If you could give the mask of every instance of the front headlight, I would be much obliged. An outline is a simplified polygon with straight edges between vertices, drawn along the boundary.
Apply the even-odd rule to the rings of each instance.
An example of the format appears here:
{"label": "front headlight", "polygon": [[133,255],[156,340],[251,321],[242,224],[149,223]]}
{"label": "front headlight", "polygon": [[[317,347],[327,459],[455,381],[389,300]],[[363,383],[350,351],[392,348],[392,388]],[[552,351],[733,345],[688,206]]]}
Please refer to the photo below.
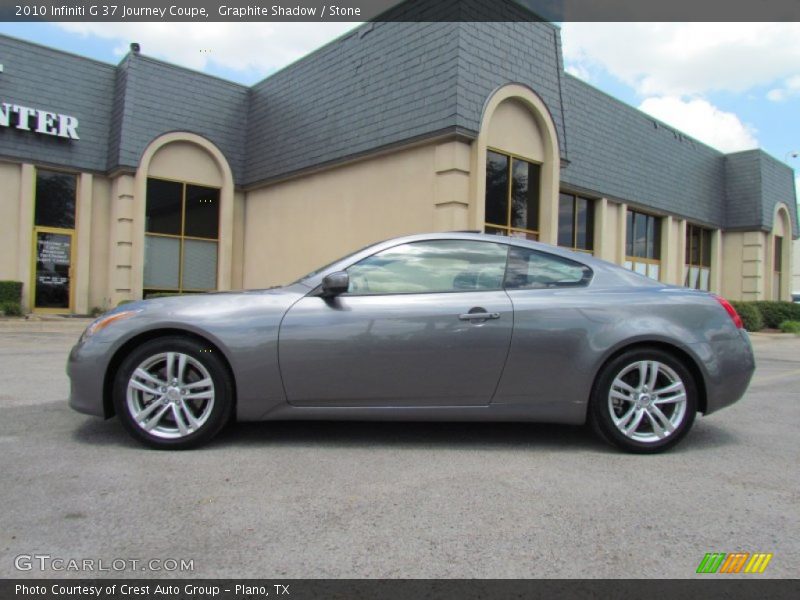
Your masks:
{"label": "front headlight", "polygon": [[130,318],[141,312],[141,308],[136,310],[129,310],[102,316],[89,325],[82,335],[80,341],[84,341],[93,335],[104,329],[113,323]]}

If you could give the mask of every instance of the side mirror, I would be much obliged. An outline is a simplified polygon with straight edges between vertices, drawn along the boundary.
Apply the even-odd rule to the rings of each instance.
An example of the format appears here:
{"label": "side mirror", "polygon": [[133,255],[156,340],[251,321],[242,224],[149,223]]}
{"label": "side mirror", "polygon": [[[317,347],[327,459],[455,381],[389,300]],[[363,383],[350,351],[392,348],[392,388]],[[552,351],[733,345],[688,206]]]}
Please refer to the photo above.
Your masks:
{"label": "side mirror", "polygon": [[329,274],[323,279],[321,289],[321,296],[329,298],[337,296],[348,291],[349,285],[349,276],[347,272],[344,271],[340,271]]}

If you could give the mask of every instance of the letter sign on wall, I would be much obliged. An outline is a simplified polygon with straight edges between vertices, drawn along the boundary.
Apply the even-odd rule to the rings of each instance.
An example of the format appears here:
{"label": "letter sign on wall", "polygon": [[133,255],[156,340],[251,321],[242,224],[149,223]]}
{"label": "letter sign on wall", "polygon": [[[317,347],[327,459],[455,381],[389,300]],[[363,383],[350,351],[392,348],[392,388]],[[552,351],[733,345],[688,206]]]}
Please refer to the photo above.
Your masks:
{"label": "letter sign on wall", "polygon": [[30,131],[37,134],[47,135],[76,140],[80,139],[77,132],[78,124],[78,119],[72,116],[47,111],[3,102],[0,106],[0,127],[14,127],[20,130]]}

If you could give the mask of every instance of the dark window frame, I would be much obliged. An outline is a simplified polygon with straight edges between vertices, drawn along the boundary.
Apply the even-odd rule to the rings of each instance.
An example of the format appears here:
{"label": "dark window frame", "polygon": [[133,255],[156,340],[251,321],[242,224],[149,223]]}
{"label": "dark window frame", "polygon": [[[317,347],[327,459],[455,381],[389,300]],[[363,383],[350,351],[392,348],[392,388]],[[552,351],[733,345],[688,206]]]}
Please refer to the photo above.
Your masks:
{"label": "dark window frame", "polygon": [[[538,240],[541,232],[540,214],[542,201],[541,196],[542,164],[519,155],[493,147],[488,147],[485,160],[488,168],[490,154],[500,155],[507,159],[506,168],[506,188],[505,193],[506,217],[504,223],[494,223],[487,220],[486,215],[489,211],[484,211],[484,232],[513,237],[523,237],[527,239]],[[536,167],[535,187],[531,188],[530,178],[528,184],[528,190],[536,189],[535,213],[527,218],[526,227],[513,226],[514,196],[514,171],[516,163],[525,163],[528,167],[529,174],[531,167]],[[489,184],[488,177],[484,185],[484,208],[490,199],[486,196],[486,188]],[[535,229],[528,228],[527,225],[531,220],[533,216]]]}
{"label": "dark window frame", "polygon": [[[455,240],[424,240],[416,242],[409,242],[386,248],[369,256],[365,257],[343,269],[347,272],[352,267],[389,250],[402,246],[407,245],[440,241],[471,241],[482,244],[495,244],[506,248],[505,266],[500,286],[496,288],[476,289],[457,289],[434,291],[363,292],[346,292],[340,295],[344,297],[400,296],[417,295],[446,294],[507,291],[535,291],[570,288],[584,288],[589,286],[594,276],[594,270],[584,263],[554,254],[520,246],[498,242],[453,239]],[[583,272],[580,280],[565,282],[554,282],[543,285],[510,285],[509,278],[513,275],[512,264],[512,256],[513,252],[533,254],[555,262],[564,263],[579,269]],[[322,286],[318,286],[311,294],[318,295]]]}
{"label": "dark window frame", "polygon": [[[635,262],[650,262],[656,264],[661,264],[661,239],[662,217],[657,215],[647,213],[631,208],[627,208],[626,219],[626,258]],[[637,225],[644,220],[645,238],[644,242],[645,248],[645,255],[637,254],[636,247],[637,243],[633,236]]]}
{"label": "dark window frame", "polygon": [[[687,222],[685,240],[684,278],[683,285],[687,287],[708,291],[711,284],[711,250],[713,230],[702,226]],[[696,281],[692,282],[692,273],[694,269],[697,273]],[[701,285],[704,272],[707,286]]]}
{"label": "dark window frame", "polygon": [[[574,251],[594,254],[594,242],[595,212],[596,199],[591,198],[567,191],[561,191],[559,194],[558,204],[559,216],[558,247],[568,248]],[[560,239],[561,235],[561,221],[560,217],[562,200],[571,199],[572,206],[571,245],[562,244]],[[578,205],[579,201],[585,201],[587,208],[586,212],[587,216],[585,226],[587,243],[585,248],[578,245],[578,229],[579,214]]]}
{"label": "dark window frame", "polygon": [[774,235],[773,238],[773,271],[776,273],[783,273],[783,248],[784,236]]}
{"label": "dark window frame", "polygon": [[[595,273],[589,266],[577,261],[564,257],[553,254],[519,246],[509,245],[509,250],[507,258],[506,273],[503,283],[503,289],[510,291],[525,290],[523,291],[587,287],[591,282]],[[510,285],[510,279],[514,274],[513,272],[512,261],[515,260],[521,265],[523,259],[512,256],[516,252],[543,257],[554,262],[564,263],[582,270],[582,275],[579,280],[567,282],[556,282],[540,285]],[[523,260],[527,264],[527,259]]]}
{"label": "dark window frame", "polygon": [[[219,262],[221,215],[220,216],[222,189],[217,187],[192,182],[161,177],[147,177],[148,183],[152,180],[172,183],[181,185],[180,234],[169,234],[149,231],[146,224],[145,229],[145,236],[175,239],[179,240],[178,275],[178,287],[172,288],[164,286],[152,287],[144,286],[143,291],[145,295],[149,294],[166,292],[182,294],[199,293],[217,290],[219,283]],[[198,236],[186,235],[186,226],[187,214],[186,209],[187,189],[190,187],[202,188],[216,191],[218,207],[217,214],[216,238]],[[184,248],[186,240],[214,243],[216,247],[216,268],[214,274],[214,287],[205,289],[184,287]],[[147,197],[145,203],[145,214],[147,214]]]}
{"label": "dark window frame", "polygon": [[[664,275],[662,269],[661,247],[662,243],[662,228],[663,222],[661,216],[641,211],[627,206],[626,211],[625,266],[631,270],[660,281]],[[644,227],[644,256],[638,254],[637,245],[642,244],[636,241],[635,234],[637,227]],[[657,271],[657,277],[651,277],[651,271]]]}
{"label": "dark window frame", "polygon": [[[45,227],[67,231],[75,231],[77,228],[77,207],[80,183],[78,173],[62,170],[43,167],[36,167],[34,178],[34,212],[33,219],[34,227]],[[40,216],[39,211],[41,205],[39,193],[41,189],[40,176],[53,175],[61,177],[67,177],[73,180],[73,192],[71,200],[71,226],[66,227],[61,224],[56,224],[41,222],[39,220]]]}
{"label": "dark window frame", "polygon": [[[385,248],[375,253],[361,259],[347,266],[343,270],[349,273],[350,269],[383,253],[404,246],[409,245],[440,242],[445,241],[454,241],[469,242],[477,244],[491,244],[504,247],[506,252],[504,262],[503,273],[499,286],[495,288],[477,289],[455,289],[435,291],[359,292],[345,292],[340,295],[344,297],[359,297],[420,295],[441,294],[475,293],[478,292],[495,292],[503,290],[508,267],[508,255],[510,246],[501,242],[494,242],[479,240],[466,240],[454,238],[450,239],[421,240],[413,242],[408,242],[396,245],[389,248]],[[322,290],[320,286],[312,293],[317,293]]]}

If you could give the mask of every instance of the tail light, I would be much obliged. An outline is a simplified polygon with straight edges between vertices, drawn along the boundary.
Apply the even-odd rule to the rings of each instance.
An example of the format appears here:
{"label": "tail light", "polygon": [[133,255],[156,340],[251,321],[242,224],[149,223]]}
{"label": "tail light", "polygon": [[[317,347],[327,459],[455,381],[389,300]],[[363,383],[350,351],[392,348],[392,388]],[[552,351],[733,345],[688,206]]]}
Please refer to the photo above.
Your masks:
{"label": "tail light", "polygon": [[726,299],[716,295],[713,296],[725,310],[733,321],[736,327],[740,329],[744,328],[743,321],[734,308]]}

